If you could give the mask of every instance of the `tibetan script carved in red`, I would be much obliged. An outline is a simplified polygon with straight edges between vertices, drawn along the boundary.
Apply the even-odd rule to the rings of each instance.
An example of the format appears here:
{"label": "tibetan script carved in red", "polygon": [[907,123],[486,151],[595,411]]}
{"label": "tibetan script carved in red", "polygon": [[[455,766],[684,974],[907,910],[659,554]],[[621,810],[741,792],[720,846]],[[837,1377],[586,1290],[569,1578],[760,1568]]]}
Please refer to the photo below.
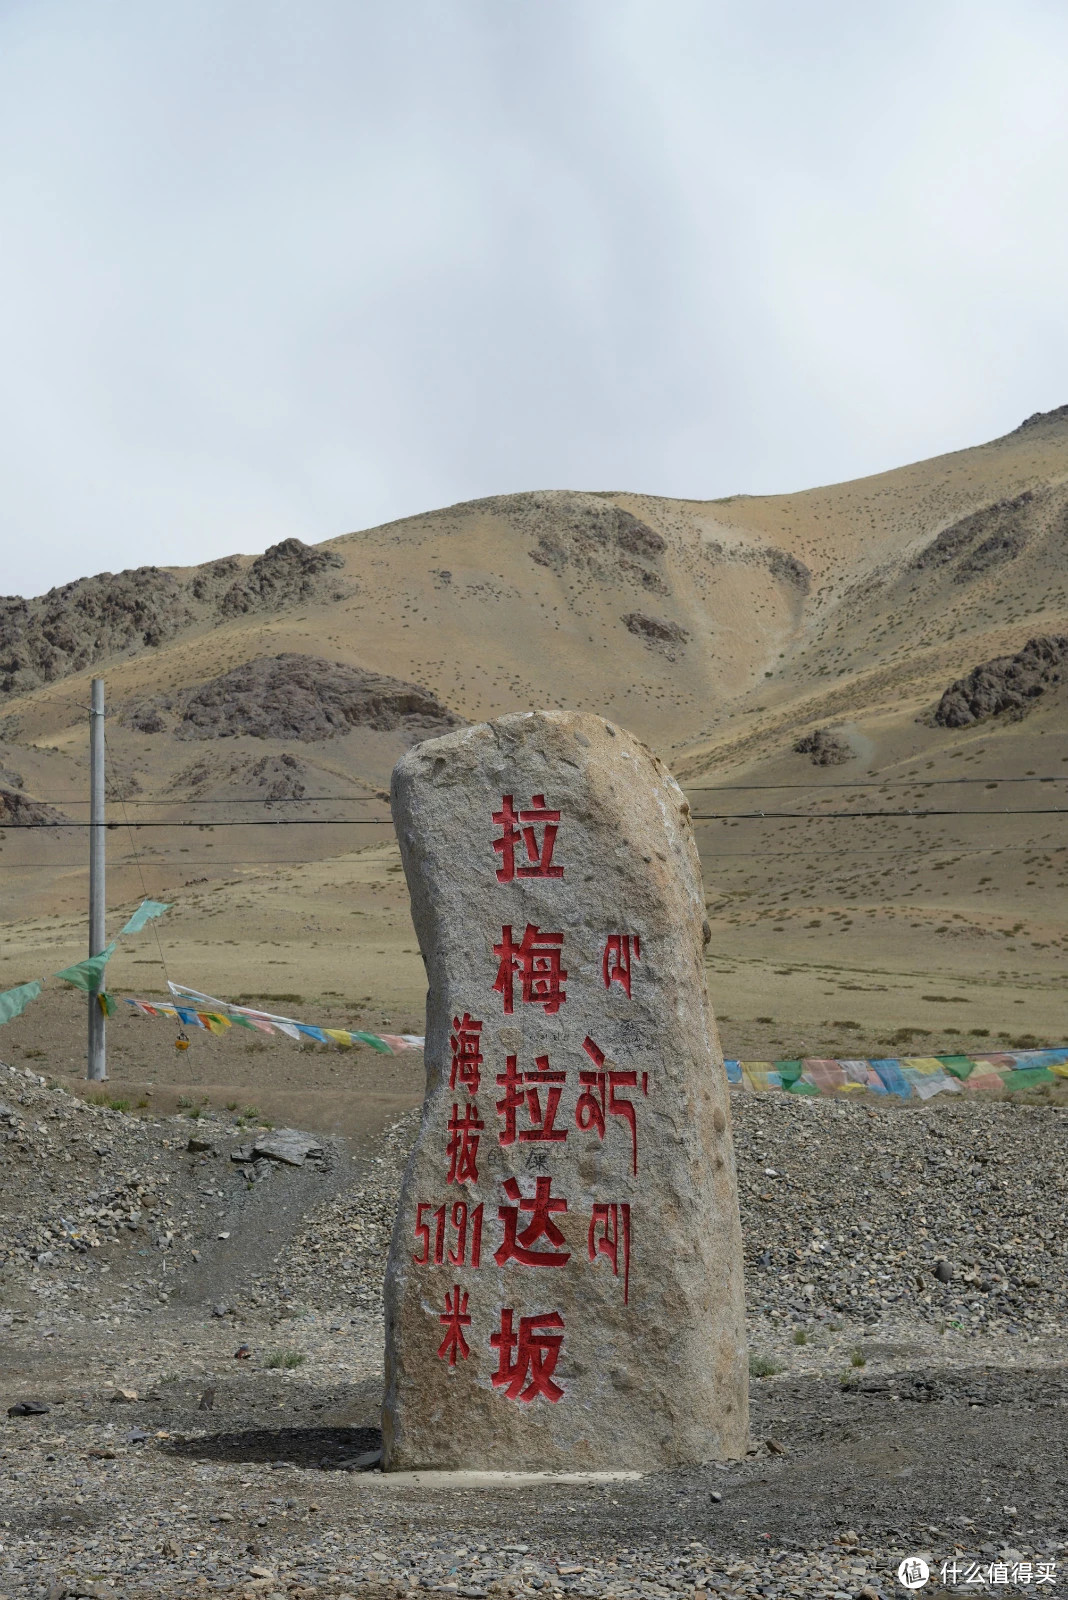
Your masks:
{"label": "tibetan script carved in red", "polygon": [[454,1285],[453,1291],[446,1291],[444,1312],[438,1319],[446,1328],[446,1334],[437,1352],[439,1358],[447,1359],[449,1366],[455,1366],[458,1354],[465,1361],[469,1355],[469,1347],[462,1330],[471,1324],[471,1317],[468,1313],[469,1293]]}
{"label": "tibetan script carved in red", "polygon": [[504,1014],[512,1014],[514,1009],[514,981],[518,975],[521,1002],[542,1005],[547,1015],[555,1014],[566,999],[566,992],[563,986],[568,974],[561,966],[563,933],[548,933],[531,924],[527,924],[522,940],[516,945],[511,926],[503,926],[501,942],[492,948],[499,961],[498,974],[492,988],[502,994]]}
{"label": "tibetan script carved in red", "polygon": [[447,1183],[478,1183],[477,1161],[479,1144],[479,1135],[484,1126],[474,1102],[466,1102],[463,1107],[453,1104],[448,1125],[449,1138],[446,1151],[449,1162]]}
{"label": "tibetan script carved in red", "polygon": [[607,990],[613,982],[619,982],[629,999],[631,995],[631,963],[641,959],[640,940],[638,935],[615,934],[608,937],[603,954],[602,969],[604,986]]}
{"label": "tibetan script carved in red", "polygon": [[[494,1259],[500,1267],[511,1261],[533,1267],[563,1267],[570,1259],[570,1253],[566,1248],[565,1236],[552,1220],[553,1215],[566,1213],[568,1206],[566,1198],[551,1196],[551,1177],[538,1177],[535,1181],[535,1195],[524,1199],[517,1179],[509,1178],[503,1184],[505,1195],[516,1204],[499,1207],[498,1215],[504,1226],[504,1240],[495,1252]],[[520,1211],[532,1213],[530,1222],[521,1231],[518,1224]],[[536,1250],[531,1247],[543,1238],[555,1249]]]}
{"label": "tibetan script carved in red", "polygon": [[562,1345],[565,1326],[561,1313],[555,1312],[520,1318],[518,1334],[513,1329],[513,1309],[502,1309],[500,1330],[490,1336],[490,1345],[498,1351],[498,1369],[490,1378],[494,1387],[503,1387],[507,1398],[530,1403],[540,1394],[553,1403],[563,1398],[564,1390],[552,1379]]}
{"label": "tibetan script carved in red", "polygon": [[525,1105],[531,1126],[518,1132],[519,1142],[563,1142],[567,1136],[567,1130],[555,1128],[554,1121],[566,1079],[564,1070],[551,1070],[548,1055],[535,1057],[535,1070],[518,1071],[516,1055],[507,1055],[505,1073],[497,1075],[496,1083],[504,1089],[504,1097],[496,1102],[496,1109],[505,1126],[499,1133],[499,1143],[503,1146],[515,1144],[517,1136],[517,1114]]}
{"label": "tibetan script carved in red", "polygon": [[[595,1065],[596,1071],[580,1070],[579,1079],[583,1088],[576,1105],[575,1117],[576,1125],[582,1132],[593,1128],[601,1140],[605,1137],[606,1115],[618,1116],[626,1120],[630,1127],[632,1143],[632,1171],[637,1174],[637,1131],[634,1104],[629,1100],[616,1094],[617,1089],[637,1087],[637,1071],[605,1067],[606,1058],[604,1053],[588,1035],[584,1041],[583,1048]],[[647,1082],[643,1075],[643,1093]]]}
{"label": "tibetan script carved in red", "polygon": [[[517,878],[563,878],[563,867],[552,865],[552,856],[561,815],[559,811],[547,808],[543,794],[533,795],[531,808],[516,812],[513,795],[503,795],[501,810],[493,814],[492,821],[502,829],[501,836],[493,841],[493,849],[501,855],[501,864],[496,873],[499,882],[510,882]],[[527,861],[516,867],[516,847],[522,841]]]}
{"label": "tibetan script carved in red", "polygon": [[614,1276],[619,1277],[621,1253],[623,1265],[624,1304],[629,1303],[630,1233],[630,1205],[626,1203],[595,1203],[588,1233],[588,1254],[591,1262],[595,1262],[601,1254],[610,1260]]}
{"label": "tibetan script carved in red", "polygon": [[480,1069],[483,1059],[481,1052],[481,1032],[483,1025],[481,1020],[474,1019],[465,1011],[462,1018],[453,1017],[453,1031],[450,1037],[451,1057],[450,1088],[454,1090],[458,1087],[472,1095],[477,1095],[480,1085]]}

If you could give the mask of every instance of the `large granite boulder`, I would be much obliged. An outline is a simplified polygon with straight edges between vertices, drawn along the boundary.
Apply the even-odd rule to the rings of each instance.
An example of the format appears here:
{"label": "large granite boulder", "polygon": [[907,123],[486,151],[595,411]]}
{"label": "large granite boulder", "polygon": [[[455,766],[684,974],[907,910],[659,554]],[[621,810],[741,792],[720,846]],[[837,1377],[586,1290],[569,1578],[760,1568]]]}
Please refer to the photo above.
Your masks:
{"label": "large granite boulder", "polygon": [[420,1131],[404,1183],[386,1279],[385,1468],[646,1469],[737,1456],[749,1443],[742,1256],[726,1077],[704,979],[704,897],[687,801],[666,768],[631,735],[593,715],[543,711],[511,716],[418,745],[395,768],[391,800],[427,976],[427,1087]]}

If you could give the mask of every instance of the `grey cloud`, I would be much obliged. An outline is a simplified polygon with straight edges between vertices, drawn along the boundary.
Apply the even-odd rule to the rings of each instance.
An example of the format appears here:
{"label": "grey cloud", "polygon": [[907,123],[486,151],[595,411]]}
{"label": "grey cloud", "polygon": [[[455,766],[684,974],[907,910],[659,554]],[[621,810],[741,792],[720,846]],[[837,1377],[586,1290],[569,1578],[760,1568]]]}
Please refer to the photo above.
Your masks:
{"label": "grey cloud", "polygon": [[625,488],[691,496],[780,491],[876,470],[1001,433],[1032,411],[1064,402],[1065,304],[1068,19],[1043,3],[798,7],[689,0],[574,0],[283,4],[190,0],[176,8],[41,0],[0,14],[0,308],[4,590],[32,592],[102,567],[199,560],[296,534],[311,540],[480,494],[539,487]]}

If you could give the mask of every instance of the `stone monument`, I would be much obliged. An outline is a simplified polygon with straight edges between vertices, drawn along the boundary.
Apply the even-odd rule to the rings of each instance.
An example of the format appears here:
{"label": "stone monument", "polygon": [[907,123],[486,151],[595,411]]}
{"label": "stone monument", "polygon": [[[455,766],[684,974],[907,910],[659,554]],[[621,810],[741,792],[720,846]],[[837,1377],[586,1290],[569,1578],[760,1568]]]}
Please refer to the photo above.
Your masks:
{"label": "stone monument", "polygon": [[749,1443],[742,1252],[726,1078],[704,977],[705,922],[701,875],[686,798],[662,763],[627,732],[591,714],[538,712],[513,715],[420,744],[402,758],[392,776],[393,812],[428,980],[425,1098],[417,1141],[405,1177],[386,1275],[385,1469],[646,1469],[739,1456]]}

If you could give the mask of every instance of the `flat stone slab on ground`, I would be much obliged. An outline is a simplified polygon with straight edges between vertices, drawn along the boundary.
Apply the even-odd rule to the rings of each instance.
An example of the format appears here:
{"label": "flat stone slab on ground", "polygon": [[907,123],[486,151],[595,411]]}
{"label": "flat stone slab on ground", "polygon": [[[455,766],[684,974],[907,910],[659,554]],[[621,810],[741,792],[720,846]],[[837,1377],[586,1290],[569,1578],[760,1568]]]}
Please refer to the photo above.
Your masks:
{"label": "flat stone slab on ground", "polygon": [[319,1139],[302,1131],[284,1128],[271,1130],[260,1136],[251,1144],[240,1147],[231,1152],[231,1159],[237,1162],[248,1162],[263,1157],[296,1166],[302,1166],[307,1158],[323,1155],[323,1146]]}

